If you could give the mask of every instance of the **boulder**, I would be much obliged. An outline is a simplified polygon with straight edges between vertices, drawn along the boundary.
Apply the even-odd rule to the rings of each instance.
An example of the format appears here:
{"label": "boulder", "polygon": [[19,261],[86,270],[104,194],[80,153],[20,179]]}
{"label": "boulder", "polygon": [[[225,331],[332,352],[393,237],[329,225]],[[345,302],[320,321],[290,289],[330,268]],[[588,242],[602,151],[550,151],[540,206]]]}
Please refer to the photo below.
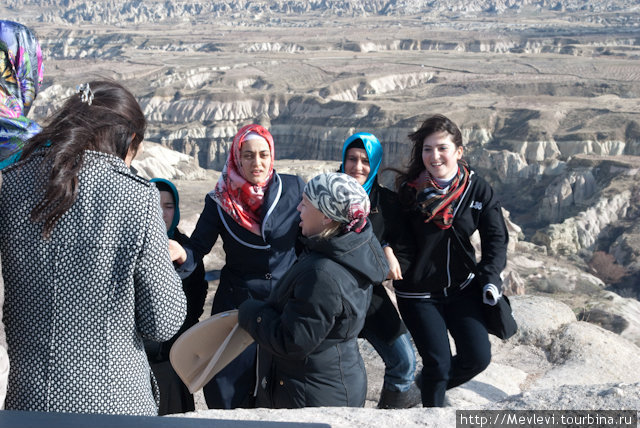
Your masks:
{"label": "boulder", "polygon": [[547,355],[554,367],[536,380],[532,386],[533,389],[549,389],[564,385],[584,385],[614,382],[636,383],[640,381],[640,348],[629,341],[596,325],[584,322],[577,322],[566,325],[552,336],[550,345],[547,349]]}
{"label": "boulder", "polygon": [[606,291],[602,299],[594,300],[589,303],[582,314],[581,319],[588,322],[595,323],[603,327],[640,346],[640,302],[635,298],[628,298],[622,297],[615,293]]}
{"label": "boulder", "polygon": [[552,339],[552,333],[558,330],[565,325],[576,322],[576,316],[569,306],[557,300],[545,297],[524,295],[525,296],[512,296],[511,301],[514,317],[518,324],[518,331],[513,339],[521,344],[527,345],[531,345],[544,348],[550,346]]}
{"label": "boulder", "polygon": [[150,142],[143,142],[138,154],[132,162],[132,166],[137,170],[139,175],[148,179],[158,177],[170,180],[195,180],[207,178],[207,172],[203,169],[199,167],[197,161],[192,157],[164,147],[159,144]]}

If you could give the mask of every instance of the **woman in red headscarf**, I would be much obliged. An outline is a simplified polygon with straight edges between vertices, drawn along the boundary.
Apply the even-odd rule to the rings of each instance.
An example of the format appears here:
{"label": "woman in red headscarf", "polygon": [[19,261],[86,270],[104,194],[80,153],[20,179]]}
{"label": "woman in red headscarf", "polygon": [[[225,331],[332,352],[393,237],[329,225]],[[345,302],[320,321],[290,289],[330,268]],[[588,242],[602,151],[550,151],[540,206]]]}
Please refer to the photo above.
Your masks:
{"label": "woman in red headscarf", "polygon": [[[238,308],[240,304],[249,299],[266,300],[273,287],[296,259],[295,244],[299,234],[300,217],[296,208],[302,197],[304,182],[297,176],[278,174],[274,169],[274,139],[266,128],[253,124],[242,127],[234,138],[227,160],[216,187],[205,198],[205,206],[191,237],[191,244],[183,249],[176,248],[176,262],[184,262],[177,272],[182,275],[189,273],[204,256],[210,252],[218,237],[222,238],[226,258],[212,307],[212,314]],[[255,343],[211,380],[204,388],[205,397],[210,408],[252,407],[255,385],[255,370],[256,348]]]}

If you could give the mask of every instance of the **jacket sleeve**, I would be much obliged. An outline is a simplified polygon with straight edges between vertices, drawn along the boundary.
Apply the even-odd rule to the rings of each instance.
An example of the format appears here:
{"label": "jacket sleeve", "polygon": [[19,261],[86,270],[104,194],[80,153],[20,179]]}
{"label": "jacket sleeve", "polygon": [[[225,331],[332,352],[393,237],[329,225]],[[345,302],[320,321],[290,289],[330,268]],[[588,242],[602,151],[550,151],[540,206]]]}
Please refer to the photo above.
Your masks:
{"label": "jacket sleeve", "polygon": [[[297,238],[294,245],[296,256],[298,256],[302,253],[304,249],[304,245],[299,237],[302,237],[301,228],[298,226]],[[300,177],[296,175],[297,192],[301,202],[305,184],[305,183]],[[299,224],[299,218],[298,221]]]}
{"label": "jacket sleeve", "polygon": [[480,284],[483,286],[490,283],[500,287],[502,283],[501,274],[506,265],[506,258],[508,242],[508,234],[502,212],[501,205],[496,197],[492,188],[487,184],[487,195],[479,220],[478,229],[481,240],[481,259],[477,266]]}
{"label": "jacket sleeve", "polygon": [[138,330],[143,337],[157,341],[164,341],[170,339],[180,328],[186,316],[186,300],[180,279],[176,273],[169,255],[166,229],[160,213],[159,193],[154,187],[147,201],[144,229],[144,236],[141,250],[137,257],[134,269],[136,323]]}
{"label": "jacket sleeve", "polygon": [[208,195],[205,198],[205,205],[194,230],[188,242],[184,247],[188,259],[181,265],[176,268],[176,271],[182,279],[186,278],[196,270],[200,261],[210,252],[216,242],[219,235],[220,220],[216,202]]}
{"label": "jacket sleeve", "polygon": [[286,359],[303,359],[312,353],[325,339],[334,325],[336,316],[340,313],[342,306],[342,300],[339,288],[329,273],[311,269],[300,274],[295,280],[294,290],[292,295],[285,304],[281,312],[269,303],[252,300],[244,302],[239,308],[239,325],[250,333],[253,338],[263,347],[271,353]]}
{"label": "jacket sleeve", "polygon": [[409,214],[400,203],[398,196],[395,192],[385,188],[380,188],[380,205],[385,227],[384,234],[382,240],[392,248],[401,268],[403,275],[407,272],[417,250],[413,236],[410,229],[408,215]]}

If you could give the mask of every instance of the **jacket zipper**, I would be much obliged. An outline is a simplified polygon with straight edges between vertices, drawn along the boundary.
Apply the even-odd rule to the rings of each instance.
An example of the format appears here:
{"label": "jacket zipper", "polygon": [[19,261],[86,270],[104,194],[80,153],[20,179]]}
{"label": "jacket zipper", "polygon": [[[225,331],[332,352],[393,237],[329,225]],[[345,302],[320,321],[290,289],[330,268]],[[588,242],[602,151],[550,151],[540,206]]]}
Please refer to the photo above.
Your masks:
{"label": "jacket zipper", "polygon": [[[228,224],[225,219],[221,208],[219,204],[217,204],[217,210],[225,228],[228,232],[236,241],[245,246],[254,249],[263,250],[267,250],[271,248],[270,244],[263,245],[259,245],[251,244],[243,240],[239,237],[233,232]],[[278,177],[278,190],[275,198],[266,215],[262,222],[261,229],[261,236],[266,243],[265,232],[265,225],[267,220],[270,216],[278,203],[281,196],[282,190],[282,182],[276,172],[276,176]]]}
{"label": "jacket zipper", "polygon": [[266,242],[265,233],[265,226],[268,219],[274,210],[280,199],[282,191],[282,182],[278,174],[276,172],[275,174],[278,181],[278,190],[274,201],[267,212],[262,222],[261,229],[261,233],[264,241]]}
{"label": "jacket zipper", "polygon": [[[447,241],[447,285],[444,290],[445,295],[446,297],[447,291],[451,285],[451,274],[450,270],[451,250],[451,238],[449,237]],[[472,177],[474,173],[473,171],[470,171],[469,181],[467,187],[460,200],[460,203],[456,207],[453,213],[452,220],[452,225],[458,211],[458,210],[462,205],[471,187],[472,181]]]}

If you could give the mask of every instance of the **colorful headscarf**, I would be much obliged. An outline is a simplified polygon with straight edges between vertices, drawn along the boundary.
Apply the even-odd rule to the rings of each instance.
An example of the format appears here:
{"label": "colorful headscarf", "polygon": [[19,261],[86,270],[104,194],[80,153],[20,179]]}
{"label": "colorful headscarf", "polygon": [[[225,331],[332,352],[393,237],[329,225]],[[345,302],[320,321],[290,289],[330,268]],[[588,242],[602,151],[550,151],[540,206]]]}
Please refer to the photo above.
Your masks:
{"label": "colorful headscarf", "polygon": [[345,225],[344,230],[348,231],[352,230],[359,234],[366,224],[368,215],[370,211],[370,202],[367,193],[357,180],[344,173],[324,173],[316,176],[307,182],[304,192],[311,204],[329,218]]}
{"label": "colorful headscarf", "polygon": [[376,136],[370,133],[365,132],[361,132],[352,135],[346,140],[343,146],[341,172],[345,173],[344,166],[347,152],[351,145],[359,140],[362,141],[363,146],[369,160],[370,172],[363,186],[367,193],[370,194],[371,189],[381,164],[383,153],[382,145]]}
{"label": "colorful headscarf", "polygon": [[459,167],[457,173],[449,185],[444,188],[440,187],[426,169],[412,182],[408,185],[416,189],[416,204],[418,209],[425,217],[424,223],[432,221],[435,225],[441,229],[447,229],[452,226],[453,218],[454,206],[468,185],[469,177],[469,171],[467,163],[462,160],[458,161]]}
{"label": "colorful headscarf", "polygon": [[[272,178],[274,161],[274,143],[273,138],[267,129],[259,125],[253,124],[242,127],[234,138],[227,160],[214,190],[212,197],[220,206],[229,215],[241,226],[257,235],[261,234],[260,228],[262,220],[261,211],[265,192]],[[243,143],[253,138],[262,138],[267,142],[270,150],[271,160],[267,177],[263,183],[254,184],[250,182],[243,176],[240,153]]]}
{"label": "colorful headscarf", "polygon": [[24,142],[40,131],[40,126],[26,117],[43,81],[43,65],[41,47],[33,34],[26,26],[10,21],[0,20],[0,168],[4,167],[16,160],[23,147]]}
{"label": "colorful headscarf", "polygon": [[168,191],[172,194],[174,202],[174,215],[170,226],[167,232],[168,238],[173,238],[175,231],[180,220],[179,201],[179,195],[177,189],[174,184],[170,181],[166,179],[162,178],[153,178],[149,181],[156,184],[159,191]]}

